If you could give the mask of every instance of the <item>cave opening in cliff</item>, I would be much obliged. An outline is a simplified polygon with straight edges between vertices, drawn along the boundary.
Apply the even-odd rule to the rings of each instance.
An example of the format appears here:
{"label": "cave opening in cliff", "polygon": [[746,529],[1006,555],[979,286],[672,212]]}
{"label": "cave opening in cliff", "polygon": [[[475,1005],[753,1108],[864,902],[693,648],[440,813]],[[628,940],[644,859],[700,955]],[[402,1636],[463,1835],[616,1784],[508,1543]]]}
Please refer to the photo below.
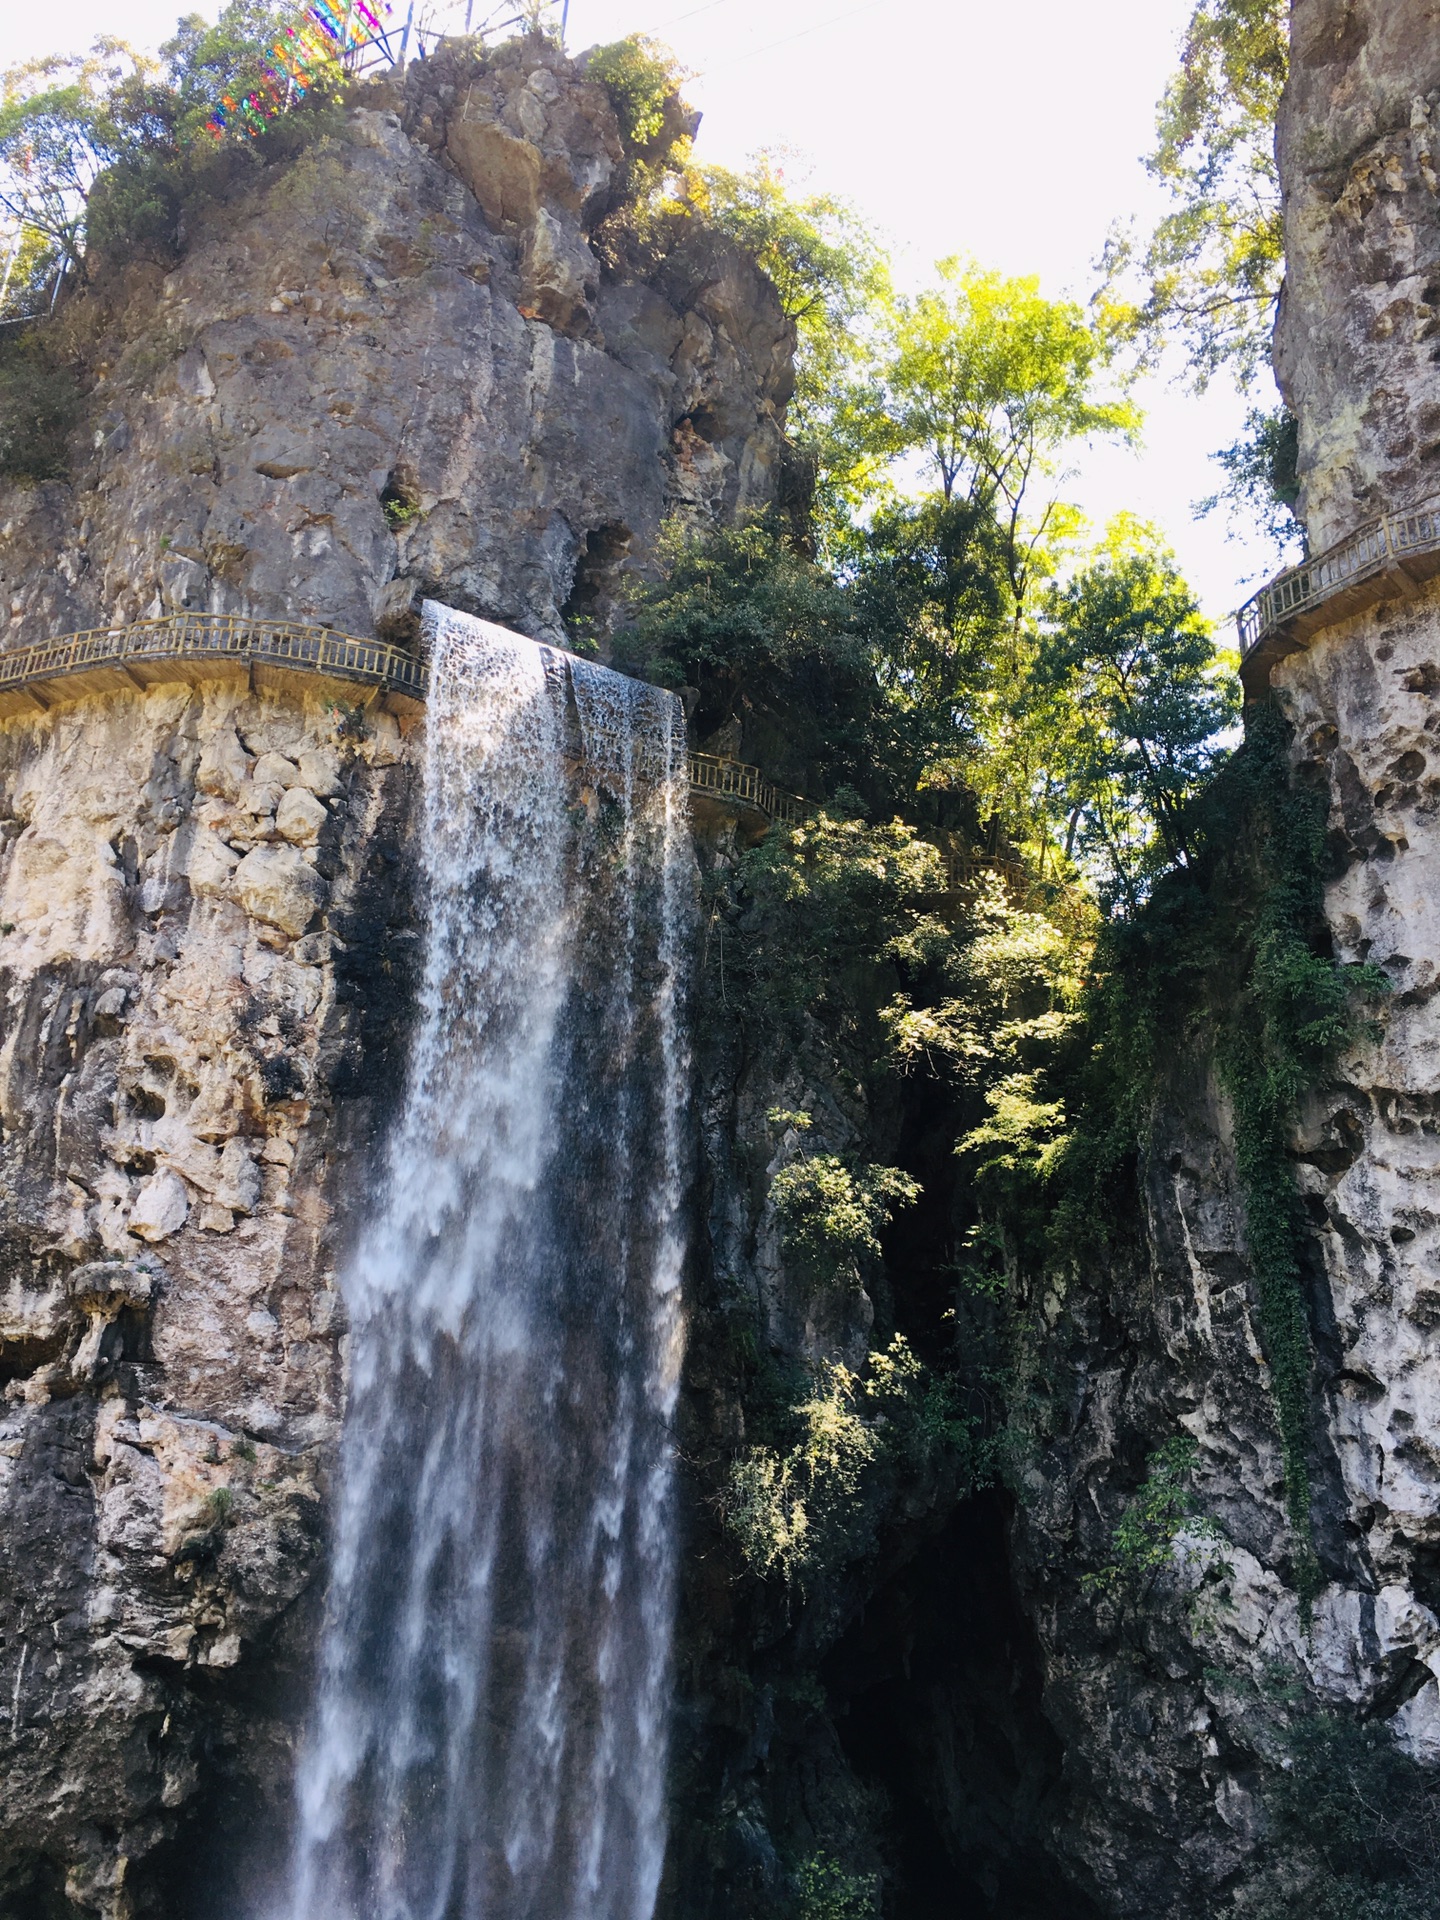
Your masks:
{"label": "cave opening in cliff", "polygon": [[989,1492],[958,1507],[940,1530],[919,1540],[828,1657],[823,1671],[846,1758],[883,1809],[882,1842],[890,1877],[886,1909],[892,1920],[1093,1920],[1099,1912],[1062,1874],[1048,1848],[1046,1821],[1059,1799],[1062,1748],[1041,1707],[1039,1648],[1016,1595],[1009,1565],[1006,1502]]}

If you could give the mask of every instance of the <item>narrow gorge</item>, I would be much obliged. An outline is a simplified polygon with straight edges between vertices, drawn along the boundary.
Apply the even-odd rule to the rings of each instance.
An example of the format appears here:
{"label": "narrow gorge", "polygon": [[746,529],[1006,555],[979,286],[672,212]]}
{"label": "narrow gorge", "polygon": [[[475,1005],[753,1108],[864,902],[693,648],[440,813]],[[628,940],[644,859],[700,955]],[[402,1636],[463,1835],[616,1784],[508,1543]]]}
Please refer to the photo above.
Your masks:
{"label": "narrow gorge", "polygon": [[[1241,697],[1178,573],[1124,531],[1073,579],[979,488],[910,501],[857,479],[895,451],[899,402],[863,447],[815,314],[859,304],[860,242],[822,248],[771,175],[696,171],[680,79],[639,39],[572,58],[553,33],[446,39],[148,175],[127,150],[93,188],[90,256],[0,350],[0,413],[25,414],[30,466],[0,443],[0,1920],[1328,1920],[1435,1920],[1440,1904],[1440,1406],[1436,1385],[1437,594],[1435,312],[1440,284],[1440,11],[1432,0],[1292,0],[1277,128],[1285,279],[1276,341],[1306,558],[1247,610]],[[1091,644],[1120,583],[1178,665],[1153,706],[1195,718],[1144,830],[1091,831],[1122,787],[1076,747],[1065,786],[1024,731],[1065,697],[1068,752],[1107,697]],[[169,212],[106,252],[99,215],[137,179]],[[1080,382],[1109,369],[1081,310],[1052,305]],[[946,321],[999,294],[942,265]],[[1128,401],[1094,389],[1085,433],[1129,432]]]}

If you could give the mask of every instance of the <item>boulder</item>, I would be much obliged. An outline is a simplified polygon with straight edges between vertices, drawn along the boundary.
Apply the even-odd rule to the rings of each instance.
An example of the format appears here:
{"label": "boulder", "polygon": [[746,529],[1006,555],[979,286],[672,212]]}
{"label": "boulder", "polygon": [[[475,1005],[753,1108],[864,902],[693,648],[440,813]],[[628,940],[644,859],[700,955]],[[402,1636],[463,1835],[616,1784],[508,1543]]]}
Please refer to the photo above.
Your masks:
{"label": "boulder", "polygon": [[142,1183],[130,1212],[128,1231],[151,1243],[163,1241],[179,1231],[185,1224],[189,1209],[188,1191],[183,1181],[169,1169],[160,1169]]}
{"label": "boulder", "polygon": [[236,867],[231,891],[252,917],[273,926],[294,937],[302,935],[327,898],[328,886],[292,845],[256,847]]}

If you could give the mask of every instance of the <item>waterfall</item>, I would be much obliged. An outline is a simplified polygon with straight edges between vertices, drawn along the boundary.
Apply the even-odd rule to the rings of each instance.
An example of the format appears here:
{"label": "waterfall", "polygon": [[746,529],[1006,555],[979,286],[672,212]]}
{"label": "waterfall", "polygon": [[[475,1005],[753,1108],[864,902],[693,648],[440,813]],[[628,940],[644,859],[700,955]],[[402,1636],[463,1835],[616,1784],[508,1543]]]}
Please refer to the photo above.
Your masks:
{"label": "waterfall", "polygon": [[693,903],[682,718],[674,696],[434,605],[426,609],[432,657],[420,847],[428,906],[427,950],[408,1080],[370,1217],[344,1281],[353,1339],[330,1592],[312,1728],[300,1763],[290,1920],[650,1920],[661,1868],[673,1567],[669,1434],[681,1345],[683,1039],[680,1000]]}

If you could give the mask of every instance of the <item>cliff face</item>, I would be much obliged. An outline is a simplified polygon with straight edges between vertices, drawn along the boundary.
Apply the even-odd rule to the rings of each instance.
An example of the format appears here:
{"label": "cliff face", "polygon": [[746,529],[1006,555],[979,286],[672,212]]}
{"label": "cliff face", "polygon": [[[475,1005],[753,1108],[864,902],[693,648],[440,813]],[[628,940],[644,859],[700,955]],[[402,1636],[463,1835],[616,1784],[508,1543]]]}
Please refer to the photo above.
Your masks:
{"label": "cliff face", "polygon": [[1291,67],[1276,139],[1284,194],[1286,288],[1276,346],[1276,367],[1300,424],[1301,516],[1317,553],[1375,513],[1407,506],[1433,492],[1440,423],[1432,389],[1440,237],[1435,216],[1440,184],[1440,8],[1415,0],[1396,6],[1383,0],[1304,0],[1293,9]]}
{"label": "cliff face", "polygon": [[[856,1364],[897,1317],[879,1264],[854,1289],[817,1288],[787,1256],[771,1183],[806,1154],[907,1167],[929,1197],[887,1250],[910,1284],[953,1297],[955,1130],[816,1028],[773,1057],[726,1007],[722,926],[701,958],[721,1005],[697,1035],[704,1201],[680,1442],[689,1475],[674,1838],[663,1908],[681,1920],[769,1918],[793,1897],[796,1853],[898,1872],[904,1910],[1166,1917],[1244,1911],[1275,1858],[1267,1795],[1284,1764],[1275,1701],[1354,1714],[1440,1767],[1440,1383],[1433,1352],[1440,1033],[1435,1028],[1440,625],[1432,592],[1327,630],[1276,670],[1298,778],[1327,799],[1333,869],[1324,904],[1336,955],[1382,965],[1395,991],[1311,1096],[1288,1145],[1310,1225],[1303,1252],[1315,1365],[1309,1445],[1320,1592],[1304,1604],[1227,1097],[1206,1042],[1178,1051],[1151,1124],[1138,1210],[1111,1263],[1029,1278],[1018,1380],[1031,1440],[1016,1501],[913,1477],[816,1609],[741,1582],[715,1497],[752,1416],[818,1359]],[[13,1755],[0,1831],[0,1908],[18,1915],[215,1920],[243,1911],[285,1854],[294,1736],[306,1699],[345,1356],[341,1269],[403,1061],[419,925],[410,890],[414,745],[393,715],[319,682],[221,679],[80,703],[0,728],[0,1713]],[[792,337],[772,291],[744,259],[700,231],[656,255],[617,225],[627,156],[605,93],[538,42],[477,62],[452,50],[364,96],[348,131],[197,215],[183,258],[93,297],[92,392],[70,482],[7,493],[0,514],[9,644],[189,606],[409,636],[421,592],[544,638],[605,624],[619,572],[647,566],[665,514],[720,521],[775,494]],[[1370,513],[1429,493],[1434,6],[1295,0],[1295,71],[1282,126],[1290,279],[1280,346],[1316,548]],[[1202,1529],[1181,1530],[1142,1607],[1095,1581],[1156,1450],[1181,1432],[1195,1441]],[[701,850],[717,890],[740,851],[722,829]]]}
{"label": "cliff face", "polygon": [[627,162],[609,97],[545,42],[509,43],[486,66],[456,48],[362,92],[343,139],[324,142],[190,218],[196,229],[173,271],[140,268],[93,300],[87,356],[96,380],[75,446],[75,480],[0,496],[0,645],[185,609],[241,613],[407,636],[424,593],[538,638],[564,639],[563,613],[603,618],[617,571],[646,565],[666,512],[720,518],[772,496],[790,382],[791,329],[768,282],[735,250],[701,233],[648,271],[601,270],[594,229],[623,202]]}
{"label": "cliff face", "polygon": [[[74,703],[0,729],[0,1686],[9,1759],[0,1835],[0,1911],[18,1915],[247,1914],[286,1851],[295,1733],[306,1706],[344,1365],[344,1310],[335,1279],[366,1203],[371,1160],[404,1066],[418,930],[409,845],[415,754],[394,716],[339,682],[223,677]],[[481,62],[449,52],[364,95],[345,132],[196,214],[183,259],[96,286],[83,317],[94,381],[70,482],[7,491],[0,506],[7,645],[187,607],[410,635],[422,591],[550,639],[581,619],[602,631],[617,572],[646,565],[665,514],[721,519],[772,497],[792,333],[770,285],[733,249],[700,233],[651,262],[613,235],[604,267],[590,237],[623,200],[624,146],[606,94],[547,46],[525,41]]]}
{"label": "cliff face", "polygon": [[[276,699],[227,681],[77,706],[0,739],[0,994],[0,1172],[4,1212],[0,1352],[4,1383],[0,1609],[9,1751],[0,1898],[11,1912],[62,1888],[78,1912],[143,1911],[148,1856],[173,1830],[210,1759],[268,1795],[297,1698],[291,1664],[307,1629],[291,1610],[315,1571],[323,1533],[325,1462],[341,1411],[343,1310],[334,1271],[365,1190],[365,1152],[402,1060],[409,966],[419,944],[397,844],[406,828],[411,780],[396,722],[386,714],[347,732],[316,690]],[[266,1673],[257,1696],[247,1676],[263,1646]]]}
{"label": "cliff face", "polygon": [[[1283,1465],[1236,1158],[1235,1117],[1206,1044],[1176,1060],[1146,1144],[1143,1207],[1133,1259],[1108,1272],[1053,1276],[1032,1291],[1044,1436],[1012,1525],[1017,1579],[1043,1648],[1045,1711],[1067,1746],[1067,1791],[1055,1809],[1054,1845],[1107,1912],[1140,1916],[1243,1910],[1277,1857],[1267,1799],[1285,1759],[1285,1715],[1330,1711],[1380,1727],[1425,1768],[1440,1767],[1440,1375],[1434,1350],[1437,983],[1436,691],[1440,684],[1440,606],[1433,588],[1326,629],[1274,670],[1274,696],[1293,731],[1293,777],[1328,804],[1329,877],[1323,905],[1336,958],[1379,965],[1393,988],[1375,1008],[1374,1036],[1349,1046],[1309,1093],[1287,1149],[1308,1225],[1301,1253],[1314,1359],[1309,1450],[1320,1588],[1307,1621],[1284,1503]],[[1434,5],[1295,0],[1292,74],[1279,126],[1288,271],[1276,360],[1300,430],[1301,503],[1314,552],[1367,518],[1433,494],[1437,421],[1433,374],[1437,188],[1431,127],[1440,73]],[[1220,1535],[1183,1530],[1146,1607],[1126,1612],[1080,1577],[1097,1567],[1156,1447],[1182,1431],[1197,1443],[1197,1501]]]}

